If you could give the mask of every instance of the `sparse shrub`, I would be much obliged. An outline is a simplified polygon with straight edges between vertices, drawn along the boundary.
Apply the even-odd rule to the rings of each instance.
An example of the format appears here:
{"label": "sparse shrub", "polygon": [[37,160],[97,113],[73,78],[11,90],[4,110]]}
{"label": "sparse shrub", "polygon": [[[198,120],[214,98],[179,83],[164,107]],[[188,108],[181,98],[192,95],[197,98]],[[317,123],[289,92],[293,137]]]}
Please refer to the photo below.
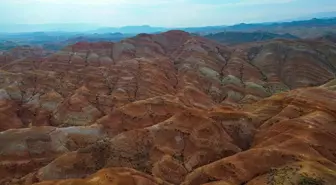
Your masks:
{"label": "sparse shrub", "polygon": [[305,175],[302,175],[299,181],[298,185],[324,185],[324,181],[322,179],[310,177]]}

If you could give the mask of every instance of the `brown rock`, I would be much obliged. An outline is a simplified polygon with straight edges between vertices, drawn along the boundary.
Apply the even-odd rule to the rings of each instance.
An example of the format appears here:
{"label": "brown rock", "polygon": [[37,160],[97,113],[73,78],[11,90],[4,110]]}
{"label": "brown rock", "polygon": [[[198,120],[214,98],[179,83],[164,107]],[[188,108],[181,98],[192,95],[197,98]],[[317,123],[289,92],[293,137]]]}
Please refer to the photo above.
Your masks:
{"label": "brown rock", "polygon": [[155,178],[132,169],[124,168],[108,168],[106,169],[100,170],[100,171],[84,179],[75,179],[55,181],[49,181],[33,184],[36,185],[78,185],[89,185],[94,184],[109,185],[164,185],[169,185],[169,183],[163,181],[157,178]]}
{"label": "brown rock", "polygon": [[100,138],[104,137],[104,133],[102,129],[98,127],[89,127],[85,128],[77,127],[60,128],[48,127],[32,127],[34,128],[17,129],[0,132],[0,162],[0,175],[1,179],[5,180],[10,177],[21,177],[42,167],[50,162],[57,157],[65,153],[76,150],[80,148],[88,146],[90,144],[94,143]]}

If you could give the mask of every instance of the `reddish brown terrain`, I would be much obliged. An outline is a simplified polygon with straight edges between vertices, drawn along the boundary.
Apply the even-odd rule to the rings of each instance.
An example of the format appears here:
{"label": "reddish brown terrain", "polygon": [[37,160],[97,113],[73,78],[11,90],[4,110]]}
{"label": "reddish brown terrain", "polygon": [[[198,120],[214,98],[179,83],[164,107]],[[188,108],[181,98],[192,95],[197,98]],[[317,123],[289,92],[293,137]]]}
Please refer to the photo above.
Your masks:
{"label": "reddish brown terrain", "polygon": [[0,92],[0,185],[168,185],[172,184],[195,185],[332,185],[336,183],[336,44],[322,40],[275,40],[230,47],[180,31],[170,31],[165,33],[154,35],[143,34],[117,43],[106,42],[92,43],[81,42],[67,47],[58,53],[31,55],[19,56],[13,53],[1,53]]}

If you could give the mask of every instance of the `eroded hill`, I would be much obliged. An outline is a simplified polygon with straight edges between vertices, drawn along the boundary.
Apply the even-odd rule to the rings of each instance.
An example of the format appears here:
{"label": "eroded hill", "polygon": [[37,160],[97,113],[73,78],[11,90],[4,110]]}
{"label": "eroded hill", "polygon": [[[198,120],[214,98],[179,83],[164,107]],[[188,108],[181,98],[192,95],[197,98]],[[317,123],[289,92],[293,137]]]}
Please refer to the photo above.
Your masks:
{"label": "eroded hill", "polygon": [[153,35],[143,34],[115,43],[109,42],[89,43],[83,42],[72,45],[59,52],[45,56],[27,56],[16,59],[14,54],[2,53],[1,59],[7,61],[0,67],[0,184],[40,185],[101,184],[183,184],[187,185],[210,184],[240,185],[281,184],[299,184],[310,182],[317,184],[333,184],[336,180],[336,111],[335,100],[336,47],[332,42],[295,40],[276,40],[233,47],[227,47],[215,42],[180,31],[170,31],[165,33]]}

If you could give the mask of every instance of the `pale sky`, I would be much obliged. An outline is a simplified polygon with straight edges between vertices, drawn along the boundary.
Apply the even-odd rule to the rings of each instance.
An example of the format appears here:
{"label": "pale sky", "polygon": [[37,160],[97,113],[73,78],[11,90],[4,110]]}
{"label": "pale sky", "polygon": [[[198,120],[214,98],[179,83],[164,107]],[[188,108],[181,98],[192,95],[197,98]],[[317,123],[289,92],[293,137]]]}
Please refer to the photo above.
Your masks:
{"label": "pale sky", "polygon": [[155,26],[178,27],[196,26],[217,25],[228,25],[243,22],[263,22],[283,20],[303,16],[314,13],[323,12],[336,11],[336,0],[0,0],[0,23],[33,24],[58,23],[91,23],[103,26],[147,25]]}

